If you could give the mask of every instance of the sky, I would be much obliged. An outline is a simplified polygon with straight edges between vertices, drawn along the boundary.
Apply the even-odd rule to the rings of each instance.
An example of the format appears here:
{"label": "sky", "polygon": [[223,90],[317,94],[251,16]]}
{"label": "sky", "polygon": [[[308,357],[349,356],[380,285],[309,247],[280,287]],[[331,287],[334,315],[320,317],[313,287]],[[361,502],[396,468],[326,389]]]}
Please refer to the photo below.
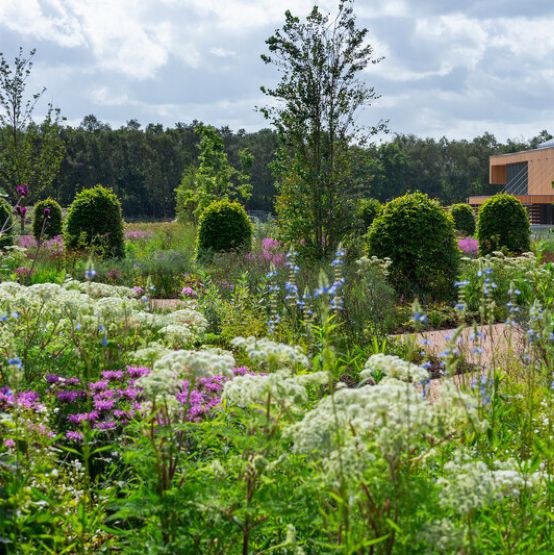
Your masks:
{"label": "sky", "polygon": [[[276,83],[276,69],[261,62],[260,55],[266,51],[265,41],[283,21],[286,8],[301,17],[309,13],[314,0],[0,0],[0,51],[11,61],[20,47],[37,50],[29,87],[33,91],[48,87],[41,106],[36,107],[38,117],[49,100],[59,107],[69,124],[77,124],[89,113],[117,128],[131,119],[167,125],[195,120],[252,131],[268,125],[255,107],[267,102],[259,87]],[[354,3],[359,25],[369,28],[368,41],[383,61],[368,68],[361,77],[382,96],[360,114],[359,122],[370,126],[387,119],[390,131],[434,138],[470,139],[488,130],[500,140],[532,137],[545,128],[554,134],[554,0],[358,0]],[[334,13],[338,0],[319,0],[321,9]]]}

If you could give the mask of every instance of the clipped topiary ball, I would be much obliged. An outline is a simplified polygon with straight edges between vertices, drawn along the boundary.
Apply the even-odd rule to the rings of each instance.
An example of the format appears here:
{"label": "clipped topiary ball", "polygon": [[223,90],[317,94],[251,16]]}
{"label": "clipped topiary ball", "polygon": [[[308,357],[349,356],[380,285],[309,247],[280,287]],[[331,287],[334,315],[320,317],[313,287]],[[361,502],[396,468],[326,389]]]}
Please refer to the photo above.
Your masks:
{"label": "clipped topiary ball", "polygon": [[41,239],[49,239],[62,234],[62,209],[58,202],[49,197],[39,202],[34,206],[33,217],[33,234],[37,241]]}
{"label": "clipped topiary ball", "polygon": [[501,193],[490,198],[479,208],[477,226],[477,236],[479,243],[479,254],[484,255],[489,254],[495,251],[501,251],[507,254],[519,254],[530,251],[530,226],[527,211],[517,198],[509,194]]}
{"label": "clipped topiary ball", "polygon": [[100,184],[92,188],[82,190],[78,194],[68,210],[65,228],[65,240],[67,248],[74,250],[84,249],[93,250],[96,255],[106,258],[123,258],[125,254],[123,222],[121,204],[114,193]]}
{"label": "clipped topiary ball", "polygon": [[435,298],[449,298],[453,293],[453,285],[458,272],[459,255],[452,218],[445,212],[437,201],[431,199],[426,195],[420,192],[395,198],[385,206],[382,214],[376,218],[367,233],[368,254],[383,258],[389,257],[392,261],[390,276],[393,284],[399,293],[412,297],[429,295]]}
{"label": "clipped topiary ball", "polygon": [[380,215],[383,209],[383,205],[376,199],[371,198],[367,199],[361,199],[357,206],[356,213],[356,217],[360,231],[365,234],[376,217]]}
{"label": "clipped topiary ball", "polygon": [[0,230],[2,230],[0,234],[0,249],[14,244],[14,222],[12,206],[4,199],[0,197]]}
{"label": "clipped topiary ball", "polygon": [[210,203],[200,216],[197,239],[197,254],[198,258],[209,256],[215,253],[229,252],[237,250],[248,250],[251,246],[253,229],[249,218],[243,206],[237,202],[231,202],[227,200],[221,200]]}
{"label": "clipped topiary ball", "polygon": [[469,204],[459,203],[451,206],[450,210],[454,223],[456,231],[464,234],[467,236],[472,236],[475,232],[475,218],[473,209]]}

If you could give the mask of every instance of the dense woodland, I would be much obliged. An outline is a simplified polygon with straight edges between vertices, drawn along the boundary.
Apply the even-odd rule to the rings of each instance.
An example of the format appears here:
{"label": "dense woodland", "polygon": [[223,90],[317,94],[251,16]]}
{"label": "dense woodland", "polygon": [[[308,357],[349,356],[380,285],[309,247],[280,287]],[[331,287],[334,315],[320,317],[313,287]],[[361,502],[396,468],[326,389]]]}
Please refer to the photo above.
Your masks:
{"label": "dense woodland", "polygon": [[[197,163],[199,135],[194,131],[198,122],[178,123],[172,128],[152,123],[143,128],[135,119],[116,130],[89,114],[78,127],[62,126],[59,131],[64,153],[60,170],[51,187],[41,192],[40,197],[51,195],[67,206],[79,190],[100,183],[112,188],[122,200],[124,212],[127,218],[172,218],[175,213],[175,190],[185,169]],[[488,157],[493,154],[511,152],[535,147],[550,136],[545,130],[530,140],[511,140],[502,144],[489,132],[472,140],[432,139],[400,134],[384,136],[382,143],[354,149],[352,194],[376,198],[385,201],[411,191],[420,190],[447,203],[463,201],[470,195],[488,193]],[[219,128],[232,164],[237,164],[240,149],[247,148],[253,153],[253,164],[251,170],[252,196],[247,205],[248,210],[272,211],[275,189],[270,165],[279,142],[277,134],[270,129],[248,132],[241,130],[234,132],[227,127]],[[0,183],[8,191],[11,187],[6,183]]]}

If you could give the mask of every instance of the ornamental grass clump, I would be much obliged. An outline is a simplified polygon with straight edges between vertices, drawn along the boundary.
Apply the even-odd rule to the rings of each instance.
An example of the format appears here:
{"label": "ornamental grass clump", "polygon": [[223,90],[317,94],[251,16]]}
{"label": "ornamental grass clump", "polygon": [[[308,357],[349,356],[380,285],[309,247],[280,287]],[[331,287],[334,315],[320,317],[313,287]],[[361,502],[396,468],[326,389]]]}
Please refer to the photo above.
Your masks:
{"label": "ornamental grass clump", "polygon": [[438,299],[450,298],[453,294],[453,284],[457,274],[459,259],[459,251],[456,244],[454,224],[450,215],[444,211],[437,201],[430,199],[427,195],[418,192],[394,199],[386,205],[381,215],[376,218],[368,230],[367,243],[369,254],[383,259],[388,257],[392,262],[390,269],[390,278],[397,291],[407,296],[432,297]]}

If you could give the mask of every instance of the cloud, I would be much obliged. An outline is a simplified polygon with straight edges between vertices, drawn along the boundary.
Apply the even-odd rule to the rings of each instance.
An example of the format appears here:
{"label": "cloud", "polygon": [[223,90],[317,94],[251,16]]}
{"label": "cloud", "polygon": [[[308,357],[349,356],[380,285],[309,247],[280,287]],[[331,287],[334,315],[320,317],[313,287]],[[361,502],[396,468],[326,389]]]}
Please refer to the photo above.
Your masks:
{"label": "cloud", "polygon": [[[272,84],[278,77],[276,70],[260,62],[259,55],[266,50],[264,41],[284,20],[283,14],[289,6],[296,16],[309,13],[314,0],[103,0],[0,0],[0,29],[4,54],[16,53],[19,45],[38,48],[32,79],[33,87],[47,85],[50,95],[72,122],[91,112],[115,124],[132,118],[169,124],[196,119],[255,130],[267,124],[252,108],[265,103],[258,86]],[[554,3],[550,0],[519,1],[513,0],[468,0],[454,3],[441,0],[392,0],[377,2],[357,0],[355,7],[359,23],[370,28],[368,37],[376,56],[386,56],[382,63],[369,67],[363,76],[383,96],[359,117],[369,125],[386,118],[394,131],[436,136],[468,136],[488,130],[505,139],[511,132],[530,136],[547,126],[554,130],[554,68]],[[322,10],[334,11],[338,0],[321,0]]]}

